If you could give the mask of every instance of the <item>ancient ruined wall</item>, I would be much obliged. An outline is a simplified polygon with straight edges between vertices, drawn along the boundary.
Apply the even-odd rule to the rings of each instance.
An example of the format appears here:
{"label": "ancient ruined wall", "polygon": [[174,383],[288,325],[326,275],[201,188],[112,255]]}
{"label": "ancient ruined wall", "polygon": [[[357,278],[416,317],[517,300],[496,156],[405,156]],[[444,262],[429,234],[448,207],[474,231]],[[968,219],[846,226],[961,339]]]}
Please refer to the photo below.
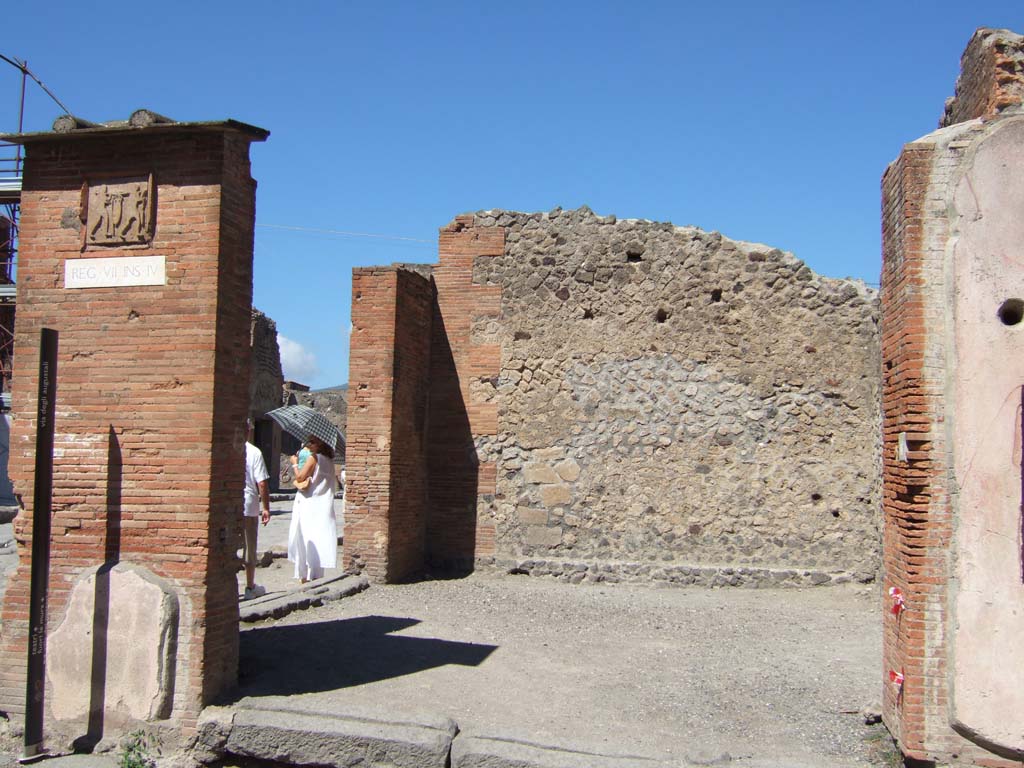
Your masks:
{"label": "ancient ruined wall", "polygon": [[284,381],[277,338],[276,323],[263,313],[253,308],[251,315],[251,327],[250,334],[252,355],[250,385],[250,413],[254,416],[260,416],[281,405],[281,393]]}
{"label": "ancient ruined wall", "polygon": [[[33,469],[39,330],[49,326],[60,331],[55,427],[52,567],[49,598],[48,726],[93,739],[116,733],[128,721],[170,717],[188,729],[203,705],[234,683],[237,667],[238,619],[234,545],[242,487],[244,424],[247,407],[255,183],[249,173],[248,143],[263,132],[238,132],[223,123],[218,127],[98,131],[79,136],[45,135],[28,146],[22,208],[16,341],[19,367],[13,390],[15,419],[11,450],[11,475],[27,506],[14,523],[21,559],[5,593],[0,640],[0,710],[23,713],[32,515]],[[75,288],[67,285],[67,265],[88,271],[94,258],[123,259],[152,256],[164,258],[164,279],[157,284]],[[135,241],[118,243],[119,229],[102,244],[90,244],[91,235],[103,236],[104,218],[83,209],[83,200],[110,183],[138,202],[133,214],[153,202]],[[138,642],[107,654],[106,638],[124,630],[128,617],[166,632],[161,643]],[[106,665],[105,701],[95,701],[97,677]],[[91,607],[103,596],[110,613]]]}
{"label": "ancient ruined wall", "polygon": [[1011,31],[980,28],[973,35],[961,59],[961,71],[955,87],[955,95],[947,100],[940,128],[981,117],[989,118],[1009,107],[1020,105],[1024,99],[1024,37]]}
{"label": "ancient ruined wall", "polygon": [[348,413],[348,450],[345,528],[343,558],[346,571],[364,571],[374,580],[395,582],[421,571],[425,560],[425,535],[427,511],[427,418],[431,329],[435,291],[429,277],[401,267],[357,269],[353,271],[352,338],[350,364],[350,407]]}
{"label": "ancient ruined wall", "polygon": [[1024,289],[1018,244],[1024,236],[1017,212],[1024,201],[1019,171],[1024,167],[1024,117],[1007,117],[984,124],[977,120],[946,128],[907,145],[884,178],[883,361],[883,457],[885,631],[885,721],[907,755],[920,759],[983,765],[1019,765],[1024,749],[1016,713],[1024,709],[1019,671],[1024,667],[1019,638],[1024,630],[1020,535],[1020,385],[1024,372],[1018,356]]}
{"label": "ancient ruined wall", "polygon": [[501,348],[497,376],[460,372],[473,399],[497,405],[497,436],[477,438],[480,461],[496,464],[496,496],[480,498],[479,520],[496,528],[497,559],[529,572],[556,572],[574,578],[643,578],[702,583],[802,583],[874,576],[879,550],[877,505],[878,355],[876,293],[859,282],[821,278],[792,256],[766,246],[739,243],[698,229],[596,216],[587,208],[543,214],[477,213],[471,233],[505,232],[506,244],[500,255],[476,257],[472,283],[501,288],[500,316],[475,318],[469,343]]}
{"label": "ancient ruined wall", "polygon": [[1024,373],[1019,353],[1024,304],[1020,243],[1024,238],[1024,222],[1018,214],[1024,204],[1024,116],[1019,111],[1023,38],[1005,31],[981,29],[965,51],[956,97],[948,102],[942,129],[907,145],[883,178],[883,272],[882,279],[884,587],[884,721],[908,757],[944,764],[1020,766],[1024,757],[1019,711],[1024,711],[1022,637],[1024,630],[1024,595],[1021,538],[1021,383]]}
{"label": "ancient ruined wall", "polygon": [[500,348],[492,340],[475,337],[473,323],[497,316],[500,309],[500,287],[483,285],[474,279],[474,263],[504,253],[506,232],[502,228],[476,229],[471,215],[458,217],[439,234],[439,262],[433,271],[437,297],[432,327],[428,432],[429,510],[426,533],[427,560],[433,567],[456,572],[471,570],[476,559],[495,554],[495,526],[491,515],[479,513],[478,508],[490,509],[495,499],[496,461],[478,452],[477,445],[497,435],[498,404],[473,385],[480,380],[492,380],[500,371]]}

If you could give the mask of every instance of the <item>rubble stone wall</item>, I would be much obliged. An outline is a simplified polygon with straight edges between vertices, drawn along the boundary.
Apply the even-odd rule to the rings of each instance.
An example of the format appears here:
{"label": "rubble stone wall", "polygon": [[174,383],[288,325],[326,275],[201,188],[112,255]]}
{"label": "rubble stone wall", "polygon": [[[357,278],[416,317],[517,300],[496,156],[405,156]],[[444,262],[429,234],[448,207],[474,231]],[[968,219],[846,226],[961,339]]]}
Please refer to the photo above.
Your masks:
{"label": "rubble stone wall", "polygon": [[259,417],[281,405],[281,393],[284,381],[277,338],[276,322],[253,307],[250,333],[252,353],[250,384],[250,412],[252,416]]}
{"label": "rubble stone wall", "polygon": [[470,342],[502,350],[498,375],[469,376],[470,401],[497,405],[497,436],[475,432],[479,463],[496,465],[496,494],[480,496],[478,520],[496,530],[496,559],[522,572],[555,574],[568,579],[655,579],[693,583],[799,583],[874,577],[879,558],[878,294],[860,282],[819,277],[794,256],[770,247],[733,241],[719,234],[663,223],[602,217],[585,209],[528,214],[497,211],[477,213],[471,231],[504,230],[506,243],[501,255],[476,258],[471,283],[501,288],[501,315],[475,318]]}

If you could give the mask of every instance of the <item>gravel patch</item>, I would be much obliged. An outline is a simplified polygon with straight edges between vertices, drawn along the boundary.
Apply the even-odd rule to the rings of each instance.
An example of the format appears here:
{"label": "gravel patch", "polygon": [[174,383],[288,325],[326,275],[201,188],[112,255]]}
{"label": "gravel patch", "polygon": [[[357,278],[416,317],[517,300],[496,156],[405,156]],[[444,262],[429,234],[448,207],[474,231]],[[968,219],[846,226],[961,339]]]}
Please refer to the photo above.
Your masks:
{"label": "gravel patch", "polygon": [[865,726],[861,711],[881,698],[881,610],[876,586],[846,585],[829,588],[772,590],[660,588],[619,585],[571,585],[525,577],[476,575],[466,579],[374,587],[353,597],[242,631],[242,697],[302,696],[308,708],[342,697],[350,703],[400,711],[428,711],[453,717],[464,734],[515,739],[587,751],[735,765],[884,766],[878,735],[883,726]]}

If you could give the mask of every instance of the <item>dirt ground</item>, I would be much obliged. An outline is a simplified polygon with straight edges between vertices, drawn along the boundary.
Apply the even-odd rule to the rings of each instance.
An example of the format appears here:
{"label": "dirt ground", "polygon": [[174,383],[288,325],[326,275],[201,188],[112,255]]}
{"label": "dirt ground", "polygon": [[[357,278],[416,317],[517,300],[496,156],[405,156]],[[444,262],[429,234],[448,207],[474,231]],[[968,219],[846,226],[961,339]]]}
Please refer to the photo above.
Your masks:
{"label": "dirt ground", "polygon": [[[875,768],[899,765],[883,725],[865,725],[861,710],[876,707],[884,684],[881,663],[881,602],[876,584],[782,590],[665,588],[618,585],[572,585],[535,577],[480,573],[464,579],[372,587],[363,593],[276,620],[242,626],[240,688],[237,697],[301,700],[304,709],[351,707],[400,717],[404,713],[444,714],[455,720],[464,734],[497,737],[613,755],[639,755],[674,761],[743,768]],[[277,559],[256,574],[271,593],[293,587],[291,563]],[[289,520],[284,503],[262,536],[279,549]],[[15,744],[0,738],[0,767],[13,763]]]}
{"label": "dirt ground", "polygon": [[[860,585],[794,590],[657,588],[616,585],[571,585],[538,578],[479,574],[465,579],[373,587],[357,596],[242,630],[241,695],[251,697],[301,697],[304,709],[333,706],[339,697],[352,706],[391,712],[430,712],[452,716],[464,734],[498,737],[587,751],[736,766],[834,766],[838,768],[892,765],[891,745],[882,725],[866,726],[861,712],[881,699],[881,610],[877,587]],[[287,561],[279,561],[261,573],[269,581],[290,573]]]}

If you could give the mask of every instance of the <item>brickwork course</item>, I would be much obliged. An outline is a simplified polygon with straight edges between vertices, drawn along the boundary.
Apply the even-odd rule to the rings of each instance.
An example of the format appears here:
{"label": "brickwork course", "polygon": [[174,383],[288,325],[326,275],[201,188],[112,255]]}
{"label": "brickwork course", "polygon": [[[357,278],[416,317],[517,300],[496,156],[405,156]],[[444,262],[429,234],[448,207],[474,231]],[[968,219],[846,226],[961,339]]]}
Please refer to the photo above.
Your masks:
{"label": "brickwork course", "polygon": [[[1020,110],[1024,37],[1006,31],[981,29],[974,35],[964,55],[956,97],[948,101],[942,129],[905,146],[883,177],[883,268],[882,281],[884,588],[884,720],[906,756],[929,763],[998,766],[1024,766],[1019,709],[1011,705],[1012,692],[1022,688],[1022,664],[1011,662],[1020,634],[999,622],[1022,613],[1024,598],[1020,581],[1020,552],[1010,555],[1016,566],[986,573],[986,554],[966,548],[977,511],[961,502],[974,480],[962,470],[977,460],[964,455],[958,424],[968,418],[955,393],[978,371],[958,369],[960,357],[971,347],[988,347],[980,337],[964,345],[976,321],[964,311],[960,298],[973,292],[963,279],[970,226],[997,230],[1016,215],[1010,183],[992,200],[980,189],[963,196],[963,179],[974,171],[985,146],[1015,146],[1017,175],[1024,150],[1024,117]],[[984,252],[993,261],[974,274],[994,274],[1000,295],[977,321],[985,327],[999,327],[998,302],[1018,289],[1019,260]],[[993,736],[971,719],[979,717],[969,704],[978,695],[1003,711],[1001,728],[1017,734]],[[1011,499],[999,499],[993,490],[982,509],[1005,505],[1016,519],[1003,534],[992,525],[987,533],[1020,542],[1019,479]],[[985,583],[983,600],[991,613],[964,613],[963,590],[978,594],[976,578],[959,569],[963,563]],[[999,424],[987,419],[967,439],[981,445],[986,433],[999,434]],[[1013,333],[1011,318],[1003,317],[1003,336]],[[972,631],[986,638],[985,650],[978,650]],[[974,384],[969,399],[985,399],[985,393]],[[1019,446],[1019,414],[1015,434],[1007,438]],[[1004,359],[989,361],[998,369],[1006,368]],[[984,472],[980,458],[971,472]],[[954,696],[953,679],[961,685]]]}
{"label": "brickwork course", "polygon": [[[170,720],[188,733],[203,706],[236,682],[238,623],[234,546],[243,478],[245,420],[249,401],[250,330],[255,183],[250,174],[249,143],[265,139],[267,132],[235,122],[178,124],[160,118],[141,127],[123,123],[64,133],[33,134],[16,139],[26,144],[18,277],[17,370],[13,388],[12,479],[26,506],[14,523],[20,564],[10,578],[0,617],[0,709],[17,719],[23,713],[31,540],[35,419],[40,328],[52,327],[61,333],[57,370],[51,570],[47,622],[51,631],[60,626],[71,589],[105,565],[130,564],[149,573],[177,596],[180,618]],[[153,205],[150,241],[118,246],[88,246],[82,213],[87,190],[104,183],[150,177]],[[77,259],[164,256],[166,281],[163,285],[65,289],[65,264]],[[80,725],[46,721],[56,744],[62,724],[70,738]]]}
{"label": "brickwork course", "polygon": [[[431,357],[427,435],[429,483],[424,545],[426,566],[447,570],[486,565],[577,581],[628,580],[707,584],[796,585],[874,578],[879,556],[877,294],[861,282],[819,277],[795,257],[768,246],[739,242],[691,227],[603,216],[584,209],[531,214],[492,210],[458,217],[440,232],[439,263],[432,270],[437,303],[430,335]],[[360,397],[398,403],[388,372],[408,368],[407,353],[371,317],[401,327],[404,297],[399,291],[369,302],[362,281],[395,283],[402,267],[355,273],[350,410],[350,514],[386,515],[383,497],[375,513],[362,508],[364,476],[355,467],[369,435],[391,434],[388,450],[400,452],[393,413],[381,413],[377,430],[368,427]],[[347,563],[359,568],[370,540],[346,527]],[[387,551],[388,540],[379,522],[373,557]],[[361,361],[372,361],[374,373],[362,370]]]}

